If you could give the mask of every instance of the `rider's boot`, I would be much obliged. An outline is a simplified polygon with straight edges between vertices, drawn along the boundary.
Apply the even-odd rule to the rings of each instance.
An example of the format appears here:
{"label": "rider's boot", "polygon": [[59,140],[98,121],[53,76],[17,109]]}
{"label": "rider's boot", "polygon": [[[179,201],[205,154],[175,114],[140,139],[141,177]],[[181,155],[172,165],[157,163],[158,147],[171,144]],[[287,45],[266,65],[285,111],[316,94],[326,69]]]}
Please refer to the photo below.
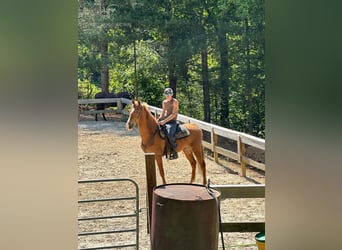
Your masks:
{"label": "rider's boot", "polygon": [[176,149],[177,147],[176,140],[174,137],[171,141],[170,139],[171,148],[172,146],[171,153],[169,159],[172,160],[176,159],[178,158],[178,154]]}

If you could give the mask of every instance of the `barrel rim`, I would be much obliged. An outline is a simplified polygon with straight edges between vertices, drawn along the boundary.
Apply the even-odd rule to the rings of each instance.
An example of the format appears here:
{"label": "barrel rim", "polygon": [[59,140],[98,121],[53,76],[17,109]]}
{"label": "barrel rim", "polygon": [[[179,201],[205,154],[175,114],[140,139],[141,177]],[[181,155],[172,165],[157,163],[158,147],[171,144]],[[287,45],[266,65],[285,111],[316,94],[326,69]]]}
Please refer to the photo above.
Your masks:
{"label": "barrel rim", "polygon": [[[155,194],[155,190],[159,188],[161,188],[167,186],[175,186],[179,185],[192,186],[196,186],[201,187],[207,189],[207,186],[201,184],[193,183],[170,183],[168,184],[162,184],[154,187],[153,189],[153,193]],[[219,199],[221,195],[221,192],[219,190],[210,187],[210,189],[214,190],[216,195],[214,196],[208,192],[209,196],[210,196],[214,199],[217,198]],[[197,202],[197,200],[187,200],[187,202]],[[173,200],[177,200],[170,197],[167,198],[168,199]],[[165,198],[166,197],[159,197],[161,198]]]}
{"label": "barrel rim", "polygon": [[255,235],[255,238],[257,242],[261,242],[264,243],[265,241],[266,236],[264,231],[260,232]]}

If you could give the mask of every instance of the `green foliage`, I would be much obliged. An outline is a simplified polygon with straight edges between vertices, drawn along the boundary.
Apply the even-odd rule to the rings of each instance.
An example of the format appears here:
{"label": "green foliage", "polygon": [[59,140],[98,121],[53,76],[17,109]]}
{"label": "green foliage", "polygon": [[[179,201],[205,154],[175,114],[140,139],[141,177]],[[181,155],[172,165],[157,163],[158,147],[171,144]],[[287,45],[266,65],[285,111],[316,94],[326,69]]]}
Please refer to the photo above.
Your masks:
{"label": "green foliage", "polygon": [[165,82],[159,81],[153,81],[153,79],[145,76],[141,74],[139,77],[139,82],[141,91],[139,93],[139,97],[142,101],[146,102],[150,105],[158,107],[161,107],[162,100],[164,99],[163,92],[165,88],[166,87]]}
{"label": "green foliage", "polygon": [[81,99],[93,99],[95,94],[101,91],[101,88],[100,88],[94,84],[93,84],[87,79],[83,79],[85,80],[78,79],[78,98]]}
{"label": "green foliage", "polygon": [[[211,122],[261,137],[265,137],[265,66],[264,62],[265,46],[264,37],[265,33],[264,0],[215,0],[200,1],[194,0],[172,1],[160,0],[156,1],[144,0],[123,1],[117,0],[79,0],[79,43],[78,47],[79,61],[79,91],[82,96],[88,96],[99,90],[101,69],[105,66],[109,68],[109,90],[114,92],[125,91],[137,93],[139,98],[151,105],[161,107],[163,88],[170,86],[174,87],[180,104],[180,113],[199,119],[204,119],[204,93],[208,94]],[[209,52],[207,61],[209,86],[208,91],[203,87],[204,74],[201,53],[204,49]],[[109,49],[105,52],[100,49],[104,41]],[[227,56],[226,64],[221,60],[223,56]],[[226,42],[223,48],[222,38]]]}
{"label": "green foliage", "polygon": [[184,83],[179,89],[177,96],[178,102],[179,100],[179,112],[183,114],[186,114],[197,119],[203,120],[203,108],[202,95],[201,86],[198,84],[190,84]]}

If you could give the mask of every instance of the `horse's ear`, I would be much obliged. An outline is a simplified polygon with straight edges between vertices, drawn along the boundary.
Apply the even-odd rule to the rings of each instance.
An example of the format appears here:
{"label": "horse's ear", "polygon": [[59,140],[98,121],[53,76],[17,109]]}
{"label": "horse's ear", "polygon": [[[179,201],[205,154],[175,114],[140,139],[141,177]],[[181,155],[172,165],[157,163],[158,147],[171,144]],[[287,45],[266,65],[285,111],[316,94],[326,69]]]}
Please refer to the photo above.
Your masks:
{"label": "horse's ear", "polygon": [[139,99],[137,101],[139,106],[141,106],[141,103]]}
{"label": "horse's ear", "polygon": [[135,108],[136,107],[140,106],[140,100],[132,100],[132,104]]}

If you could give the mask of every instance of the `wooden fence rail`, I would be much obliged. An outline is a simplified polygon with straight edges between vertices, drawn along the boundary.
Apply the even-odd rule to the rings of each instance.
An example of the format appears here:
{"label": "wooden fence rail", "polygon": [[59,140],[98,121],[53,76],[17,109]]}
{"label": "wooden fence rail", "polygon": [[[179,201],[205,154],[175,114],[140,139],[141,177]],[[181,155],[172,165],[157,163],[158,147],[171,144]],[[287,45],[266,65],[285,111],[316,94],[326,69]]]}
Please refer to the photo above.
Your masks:
{"label": "wooden fence rail", "polygon": [[[123,108],[123,104],[130,104],[131,102],[131,100],[123,98],[101,98],[99,99],[78,99],[79,111],[79,116],[82,112],[82,114],[89,114],[108,113],[122,113],[126,115],[128,114]],[[92,104],[98,104],[101,103],[116,103],[117,105],[117,110],[85,110],[83,109],[83,105]]]}
{"label": "wooden fence rail", "polygon": [[[259,185],[212,185],[211,187],[221,192],[220,199],[239,198],[265,198],[265,187],[264,183]],[[265,231],[265,221],[261,222],[222,222],[222,232],[256,232]]]}

